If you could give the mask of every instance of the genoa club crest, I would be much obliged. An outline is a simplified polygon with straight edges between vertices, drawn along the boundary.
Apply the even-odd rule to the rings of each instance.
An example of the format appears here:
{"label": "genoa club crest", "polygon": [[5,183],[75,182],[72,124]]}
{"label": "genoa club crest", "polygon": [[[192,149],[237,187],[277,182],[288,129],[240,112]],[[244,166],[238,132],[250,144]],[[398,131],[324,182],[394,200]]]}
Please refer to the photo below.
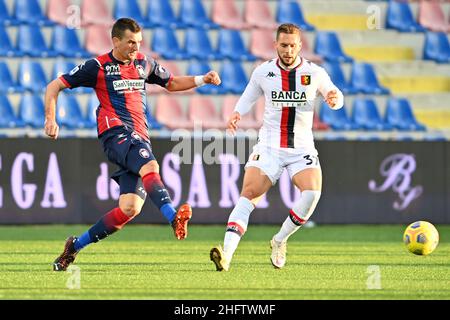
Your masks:
{"label": "genoa club crest", "polygon": [[301,75],[301,84],[307,86],[305,85],[310,85],[311,81],[311,75]]}

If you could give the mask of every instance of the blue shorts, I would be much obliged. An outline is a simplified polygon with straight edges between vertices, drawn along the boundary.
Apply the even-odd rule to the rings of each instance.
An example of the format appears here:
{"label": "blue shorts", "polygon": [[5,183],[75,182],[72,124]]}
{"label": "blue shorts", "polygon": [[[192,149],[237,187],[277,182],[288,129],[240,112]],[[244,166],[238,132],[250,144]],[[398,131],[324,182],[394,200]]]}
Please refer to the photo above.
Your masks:
{"label": "blue shorts", "polygon": [[142,166],[153,160],[156,160],[152,152],[151,146],[150,142],[143,139],[135,132],[121,126],[110,128],[99,137],[105,154],[109,161],[119,166],[119,170],[114,173],[111,177],[120,185],[120,194],[134,193],[145,200],[146,194],[139,172]]}

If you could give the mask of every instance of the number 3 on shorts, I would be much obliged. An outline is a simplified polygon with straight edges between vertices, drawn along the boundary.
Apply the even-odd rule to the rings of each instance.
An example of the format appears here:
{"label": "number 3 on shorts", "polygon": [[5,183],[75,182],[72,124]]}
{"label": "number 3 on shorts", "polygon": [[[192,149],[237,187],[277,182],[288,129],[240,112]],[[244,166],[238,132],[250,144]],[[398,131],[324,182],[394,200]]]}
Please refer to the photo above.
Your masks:
{"label": "number 3 on shorts", "polygon": [[303,158],[307,160],[306,165],[310,165],[313,164],[314,161],[316,166],[317,166],[319,161],[319,160],[317,156],[305,155]]}

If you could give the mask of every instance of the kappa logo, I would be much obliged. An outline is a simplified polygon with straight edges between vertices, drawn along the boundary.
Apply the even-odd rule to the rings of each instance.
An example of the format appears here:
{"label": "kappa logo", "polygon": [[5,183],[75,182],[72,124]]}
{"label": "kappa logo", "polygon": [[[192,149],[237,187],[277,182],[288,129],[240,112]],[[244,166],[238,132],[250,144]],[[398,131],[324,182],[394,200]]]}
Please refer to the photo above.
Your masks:
{"label": "kappa logo", "polygon": [[139,153],[141,157],[146,159],[150,157],[150,154],[148,150],[144,148],[141,148],[139,151]]}
{"label": "kappa logo", "polygon": [[260,155],[258,154],[254,155],[253,154],[252,160],[254,161],[258,161],[260,157]]}
{"label": "kappa logo", "polygon": [[265,76],[269,78],[276,77],[275,73],[270,71],[271,72],[267,72],[269,73]]}

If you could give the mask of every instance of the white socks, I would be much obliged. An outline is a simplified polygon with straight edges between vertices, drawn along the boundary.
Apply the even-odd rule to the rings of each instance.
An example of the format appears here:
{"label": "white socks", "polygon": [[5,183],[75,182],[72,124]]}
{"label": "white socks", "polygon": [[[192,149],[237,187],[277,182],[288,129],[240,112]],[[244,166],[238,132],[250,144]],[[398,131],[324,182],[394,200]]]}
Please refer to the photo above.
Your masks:
{"label": "white socks", "polygon": [[290,236],[296,232],[301,226],[307,222],[309,218],[312,214],[320,198],[321,192],[319,191],[306,190],[301,193],[301,197],[299,201],[292,209],[288,218],[284,222],[280,230],[274,237],[275,241],[280,242],[286,242]]}
{"label": "white socks", "polygon": [[224,241],[224,252],[228,261],[231,261],[233,255],[238,246],[240,240],[244,233],[246,232],[250,214],[255,208],[252,202],[248,199],[244,197],[240,197],[229,217],[226,231]]}

